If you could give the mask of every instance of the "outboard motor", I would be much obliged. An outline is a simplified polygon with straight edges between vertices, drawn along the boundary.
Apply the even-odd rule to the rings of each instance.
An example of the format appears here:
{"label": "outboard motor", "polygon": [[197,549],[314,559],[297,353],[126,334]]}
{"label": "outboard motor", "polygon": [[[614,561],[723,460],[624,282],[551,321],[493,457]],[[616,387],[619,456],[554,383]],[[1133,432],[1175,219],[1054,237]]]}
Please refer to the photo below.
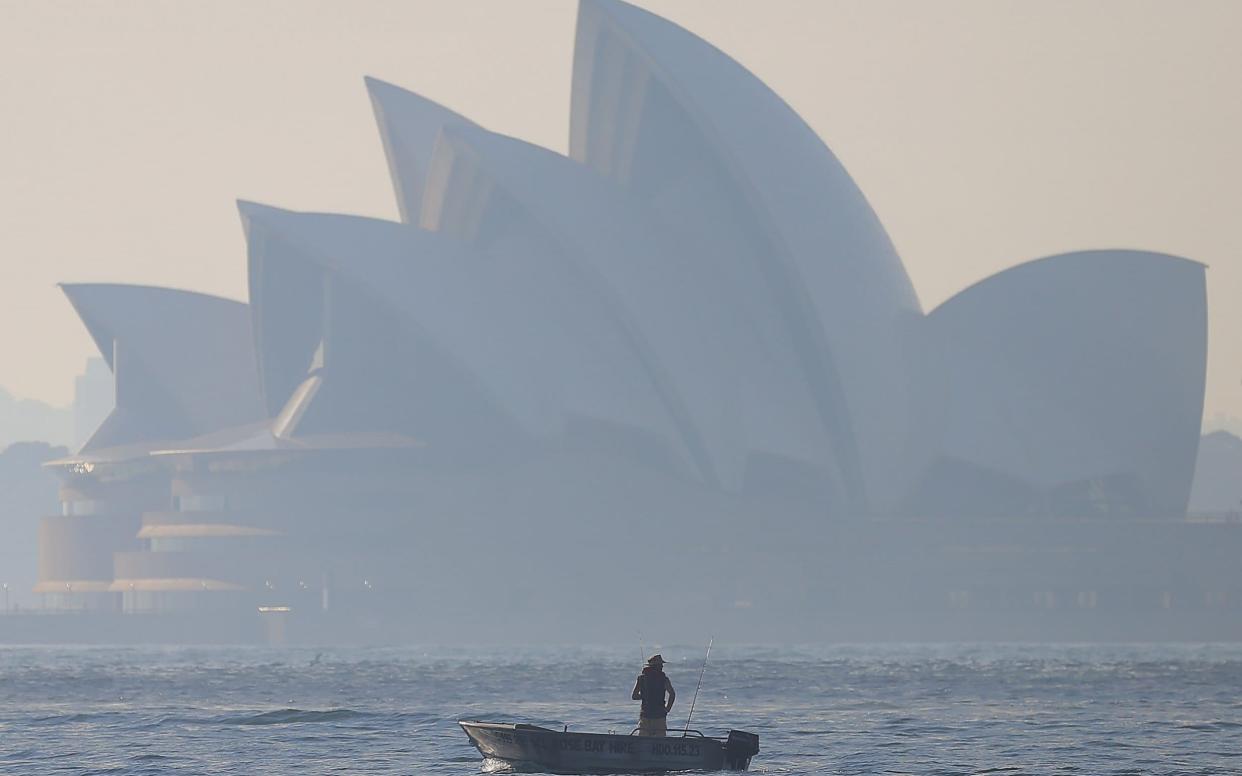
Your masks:
{"label": "outboard motor", "polygon": [[737,730],[730,730],[725,745],[725,768],[732,770],[746,770],[752,757],[759,752],[759,736],[753,733]]}

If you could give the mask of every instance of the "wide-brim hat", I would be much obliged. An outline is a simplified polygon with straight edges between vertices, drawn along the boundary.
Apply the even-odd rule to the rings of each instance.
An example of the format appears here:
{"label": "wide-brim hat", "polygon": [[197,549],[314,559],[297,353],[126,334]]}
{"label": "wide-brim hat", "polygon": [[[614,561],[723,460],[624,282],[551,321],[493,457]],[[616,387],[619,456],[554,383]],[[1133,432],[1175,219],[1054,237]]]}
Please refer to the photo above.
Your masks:
{"label": "wide-brim hat", "polygon": [[657,666],[661,666],[666,662],[659,653],[649,658],[647,662],[648,665]]}

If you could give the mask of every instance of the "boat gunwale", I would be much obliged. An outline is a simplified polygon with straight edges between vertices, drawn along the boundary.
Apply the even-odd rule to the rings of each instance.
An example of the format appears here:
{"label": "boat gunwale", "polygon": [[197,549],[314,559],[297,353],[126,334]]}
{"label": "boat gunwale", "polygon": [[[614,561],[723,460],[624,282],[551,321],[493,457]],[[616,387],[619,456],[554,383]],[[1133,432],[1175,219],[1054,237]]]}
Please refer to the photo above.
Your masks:
{"label": "boat gunwale", "polygon": [[649,736],[640,736],[636,735],[640,728],[635,728],[629,733],[605,733],[578,731],[557,730],[527,723],[510,723],[490,722],[479,720],[458,720],[457,724],[465,730],[470,726],[489,728],[498,728],[526,733],[585,736],[631,738],[629,737],[678,739],[683,738],[691,738],[698,740],[712,741],[723,746],[727,741],[727,737],[708,736],[695,729],[683,729],[677,732],[681,735]]}

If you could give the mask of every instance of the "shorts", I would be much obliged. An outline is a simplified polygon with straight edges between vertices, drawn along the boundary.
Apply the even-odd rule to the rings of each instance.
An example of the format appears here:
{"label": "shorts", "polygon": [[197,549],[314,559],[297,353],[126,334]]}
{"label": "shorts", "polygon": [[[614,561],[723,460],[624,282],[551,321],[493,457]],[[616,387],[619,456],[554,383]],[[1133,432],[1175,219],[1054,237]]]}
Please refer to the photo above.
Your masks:
{"label": "shorts", "polygon": [[651,718],[639,716],[639,736],[665,736],[667,732],[667,722],[666,717]]}

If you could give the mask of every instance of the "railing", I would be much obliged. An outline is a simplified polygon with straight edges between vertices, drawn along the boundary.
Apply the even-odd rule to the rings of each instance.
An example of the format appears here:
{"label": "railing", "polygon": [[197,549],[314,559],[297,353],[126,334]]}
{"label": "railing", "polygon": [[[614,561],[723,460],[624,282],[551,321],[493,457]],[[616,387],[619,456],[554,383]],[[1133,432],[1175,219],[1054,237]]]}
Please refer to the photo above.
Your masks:
{"label": "railing", "polygon": [[[701,738],[705,738],[707,737],[698,730],[686,728],[681,731],[681,737],[688,737],[692,735]],[[631,736],[638,734],[642,727],[636,727],[628,734]],[[670,736],[666,735],[661,737],[678,737],[676,736]]]}

